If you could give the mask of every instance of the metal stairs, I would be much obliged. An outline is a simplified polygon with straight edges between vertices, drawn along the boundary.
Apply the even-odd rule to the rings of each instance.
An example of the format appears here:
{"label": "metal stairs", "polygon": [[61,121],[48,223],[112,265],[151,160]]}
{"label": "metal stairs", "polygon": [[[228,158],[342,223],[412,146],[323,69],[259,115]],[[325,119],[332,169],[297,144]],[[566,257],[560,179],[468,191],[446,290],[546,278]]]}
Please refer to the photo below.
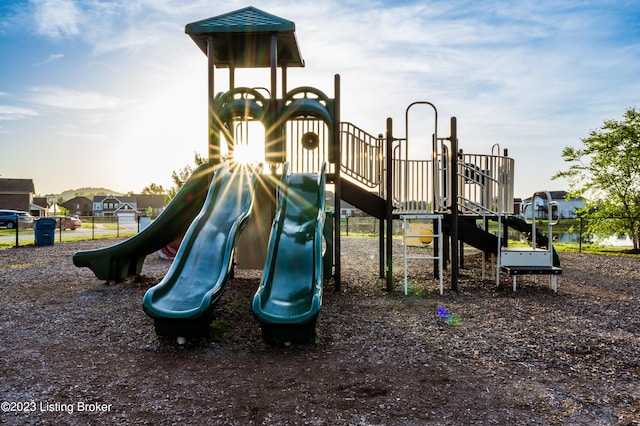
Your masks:
{"label": "metal stairs", "polygon": [[[524,205],[523,213],[526,221],[526,213],[528,208],[531,207],[532,216],[530,224],[531,226],[531,247],[525,248],[515,248],[501,247],[498,259],[497,285],[499,284],[500,270],[507,272],[513,278],[513,291],[516,292],[517,282],[517,277],[524,275],[549,275],[549,287],[555,292],[557,292],[557,276],[562,274],[562,269],[558,265],[554,258],[557,256],[553,248],[553,242],[552,227],[556,224],[559,218],[554,222],[552,219],[553,207],[556,203],[552,201],[550,193],[547,191],[533,193],[531,204]],[[540,234],[536,229],[536,221],[534,217],[534,204],[537,197],[542,198],[548,207],[547,215],[548,229],[546,239],[546,247],[541,249],[538,245],[538,239]]]}

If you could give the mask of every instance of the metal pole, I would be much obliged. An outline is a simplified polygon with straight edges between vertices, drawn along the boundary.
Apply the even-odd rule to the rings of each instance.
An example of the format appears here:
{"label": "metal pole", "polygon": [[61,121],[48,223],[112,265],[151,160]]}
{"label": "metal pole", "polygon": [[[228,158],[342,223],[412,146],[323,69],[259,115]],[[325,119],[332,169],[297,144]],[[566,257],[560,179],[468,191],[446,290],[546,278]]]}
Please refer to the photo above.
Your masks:
{"label": "metal pole", "polygon": [[276,93],[277,87],[277,36],[273,35],[271,37],[270,53],[271,81],[271,98],[275,100],[277,96],[277,91]]}
{"label": "metal pole", "polygon": [[393,214],[393,178],[392,173],[393,161],[392,157],[393,149],[392,119],[387,117],[386,126],[386,169],[387,167],[386,180],[387,197],[386,204],[386,287],[387,291],[393,291],[392,252]]}
{"label": "metal pole", "polygon": [[579,253],[581,253],[582,249],[582,243],[583,225],[583,219],[581,216],[579,219]]}
{"label": "metal pole", "polygon": [[[442,252],[440,238],[433,238],[433,254],[434,258],[433,262],[434,262],[433,266],[434,278],[438,278],[441,274],[440,270],[443,262],[444,261],[441,254],[438,254]],[[441,232],[441,228],[442,228],[440,220],[436,219],[432,219],[432,229],[434,229],[434,235],[436,234],[435,231],[438,227],[439,228],[438,232]],[[440,259],[436,259],[437,256]]]}
{"label": "metal pole", "polygon": [[207,40],[207,53],[208,87],[207,91],[208,117],[208,157],[210,165],[217,165],[220,161],[220,145],[216,146],[216,142],[217,138],[214,134],[214,117],[213,104],[215,92],[214,81],[215,73],[214,36],[210,34]]}
{"label": "metal pole", "polygon": [[341,220],[340,208],[341,192],[341,175],[340,173],[342,160],[340,134],[340,75],[335,73],[334,80],[334,97],[333,132],[334,190],[334,202],[336,213],[336,217],[334,223],[335,236],[334,247],[335,256],[334,281],[334,291],[340,291],[341,285],[341,238],[340,234]]}
{"label": "metal pole", "polygon": [[384,265],[385,253],[384,234],[385,230],[384,225],[384,220],[378,220],[379,230],[379,278],[384,278],[385,276]]}
{"label": "metal pole", "polygon": [[458,193],[457,195],[458,187],[457,175],[458,161],[457,121],[456,117],[451,117],[451,129],[450,140],[451,146],[450,155],[451,169],[450,173],[451,203],[451,221],[450,225],[451,247],[451,290],[457,292],[458,290],[457,282],[458,278],[458,252],[457,248],[458,244],[458,208],[457,203]]}

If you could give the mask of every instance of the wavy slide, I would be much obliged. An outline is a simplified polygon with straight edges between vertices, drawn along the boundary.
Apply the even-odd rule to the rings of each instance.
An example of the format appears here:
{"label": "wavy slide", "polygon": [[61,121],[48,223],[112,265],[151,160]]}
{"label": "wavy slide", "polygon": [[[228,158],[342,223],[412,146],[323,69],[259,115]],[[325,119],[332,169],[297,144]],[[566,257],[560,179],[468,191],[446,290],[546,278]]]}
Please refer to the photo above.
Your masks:
{"label": "wavy slide", "polygon": [[286,165],[283,174],[276,213],[271,231],[264,271],[260,285],[253,299],[252,309],[255,317],[261,325],[263,339],[268,343],[304,343],[313,342],[317,317],[322,303],[323,281],[322,241],[325,216],[325,186],[326,178],[323,164],[322,172],[318,174],[288,174]]}
{"label": "wavy slide", "polygon": [[172,264],[164,279],[145,294],[142,304],[144,311],[154,319],[155,329],[158,335],[180,337],[201,337],[208,336],[212,315],[212,307],[222,295],[233,269],[233,255],[237,238],[249,219],[253,203],[253,196],[257,179],[254,174],[243,172],[230,172],[227,167],[216,171],[203,208],[189,228]]}
{"label": "wavy slide", "polygon": [[196,169],[192,175],[161,214],[145,229],[131,238],[115,245],[99,249],[76,252],[73,256],[73,263],[79,267],[88,267],[93,271],[97,278],[109,281],[119,282],[126,277],[140,274],[146,256],[157,251],[183,235],[202,207],[209,187],[209,164],[203,164]]}

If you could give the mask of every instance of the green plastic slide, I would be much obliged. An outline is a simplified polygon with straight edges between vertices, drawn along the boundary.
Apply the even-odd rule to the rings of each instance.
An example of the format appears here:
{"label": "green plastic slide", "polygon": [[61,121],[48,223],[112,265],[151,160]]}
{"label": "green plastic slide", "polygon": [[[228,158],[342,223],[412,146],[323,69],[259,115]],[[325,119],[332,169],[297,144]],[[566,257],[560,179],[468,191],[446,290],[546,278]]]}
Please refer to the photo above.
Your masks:
{"label": "green plastic slide", "polygon": [[73,261],[76,266],[90,268],[95,274],[97,278],[109,281],[120,282],[123,278],[140,274],[146,256],[164,247],[183,235],[204,204],[209,184],[210,168],[208,164],[203,164],[196,169],[192,175],[161,214],[145,229],[131,238],[115,245],[100,249],[76,252],[73,256]]}
{"label": "green plastic slide", "polygon": [[202,210],[190,226],[171,266],[163,280],[146,292],[142,304],[144,311],[154,319],[156,334],[165,336],[190,337],[204,337],[209,335],[209,328],[212,318],[212,307],[222,295],[233,269],[233,255],[237,238],[249,219],[253,203],[253,197],[257,180],[255,174],[247,172],[231,172],[225,167],[216,172]]}
{"label": "green plastic slide", "polygon": [[306,343],[313,342],[316,322],[322,303],[323,281],[322,239],[325,216],[325,178],[324,164],[320,174],[288,174],[285,164],[278,200],[278,206],[271,231],[264,271],[260,285],[253,299],[252,309],[255,317],[261,325],[263,339],[268,343]]}

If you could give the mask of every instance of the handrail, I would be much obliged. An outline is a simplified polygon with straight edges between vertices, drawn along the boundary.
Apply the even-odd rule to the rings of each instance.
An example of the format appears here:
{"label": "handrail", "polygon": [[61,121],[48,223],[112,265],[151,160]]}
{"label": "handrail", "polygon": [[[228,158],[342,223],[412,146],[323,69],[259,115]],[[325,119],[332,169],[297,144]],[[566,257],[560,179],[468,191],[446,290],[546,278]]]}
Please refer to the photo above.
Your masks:
{"label": "handrail", "polygon": [[[411,108],[417,105],[423,105],[430,106],[434,112],[434,131],[432,141],[432,161],[434,165],[432,172],[432,179],[435,185],[437,181],[437,176],[436,164],[438,135],[438,112],[436,107],[433,103],[426,101],[417,101],[410,104],[405,111],[405,127],[406,137],[405,141],[407,157],[408,158],[409,129],[409,112]],[[441,207],[446,208],[440,204],[442,204],[442,200],[439,200],[438,191],[434,191],[433,195],[435,204],[441,205]],[[409,171],[405,170],[405,181],[407,180]],[[407,187],[405,184],[405,191]]]}
{"label": "handrail", "polygon": [[[437,191],[434,191],[434,200],[438,206],[439,206],[443,209],[447,209],[447,203],[449,199],[448,191],[446,191],[447,176],[449,175],[449,163],[448,159],[449,155],[449,147],[443,143],[441,146],[442,148],[441,161],[441,165],[440,169],[442,178],[442,183],[436,169],[437,169],[438,161],[434,160],[434,171],[433,170],[434,178],[434,185]],[[435,159],[437,153],[434,153],[434,159]],[[439,139],[435,138],[437,144],[438,140]],[[440,192],[441,196],[437,196]]]}
{"label": "handrail", "polygon": [[346,162],[340,161],[341,170],[346,175],[371,188],[379,187],[383,181],[384,177],[384,138],[376,137],[348,122],[342,122],[340,125],[340,130],[343,158]]}
{"label": "handrail", "polygon": [[[545,196],[547,203],[547,216],[548,220],[547,245],[549,252],[553,252],[552,243],[552,227],[560,222],[560,214],[558,214],[557,220],[553,222],[552,218],[553,206],[558,206],[557,202],[553,201],[549,191],[539,191],[534,193],[531,199],[531,203],[524,204],[523,211],[523,215],[525,222],[532,225],[532,247],[533,249],[537,248],[537,238],[535,214],[535,208],[534,210],[536,196],[542,198]],[[531,222],[527,221],[526,211],[528,207],[531,207]]]}
{"label": "handrail", "polygon": [[[478,206],[481,211],[495,216],[497,220],[497,253],[500,253],[502,245],[502,223],[501,216],[504,214],[502,205],[504,197],[504,185],[502,185],[500,181],[487,173],[476,170],[464,164],[462,164],[457,174],[458,180],[463,179],[467,179],[469,175],[464,173],[466,171],[472,171],[477,174],[482,176],[486,179],[474,182],[484,188],[488,187],[486,181],[490,181],[497,185],[498,192],[497,201],[497,211],[493,210],[488,206],[476,202],[466,198],[459,194],[458,197],[458,207],[467,207],[460,202],[461,201]],[[501,260],[499,254],[496,258],[496,284],[499,283],[500,276]],[[483,275],[484,273],[484,263],[483,265]],[[460,173],[460,169],[462,169],[462,173]],[[485,216],[483,213],[483,219]]]}

